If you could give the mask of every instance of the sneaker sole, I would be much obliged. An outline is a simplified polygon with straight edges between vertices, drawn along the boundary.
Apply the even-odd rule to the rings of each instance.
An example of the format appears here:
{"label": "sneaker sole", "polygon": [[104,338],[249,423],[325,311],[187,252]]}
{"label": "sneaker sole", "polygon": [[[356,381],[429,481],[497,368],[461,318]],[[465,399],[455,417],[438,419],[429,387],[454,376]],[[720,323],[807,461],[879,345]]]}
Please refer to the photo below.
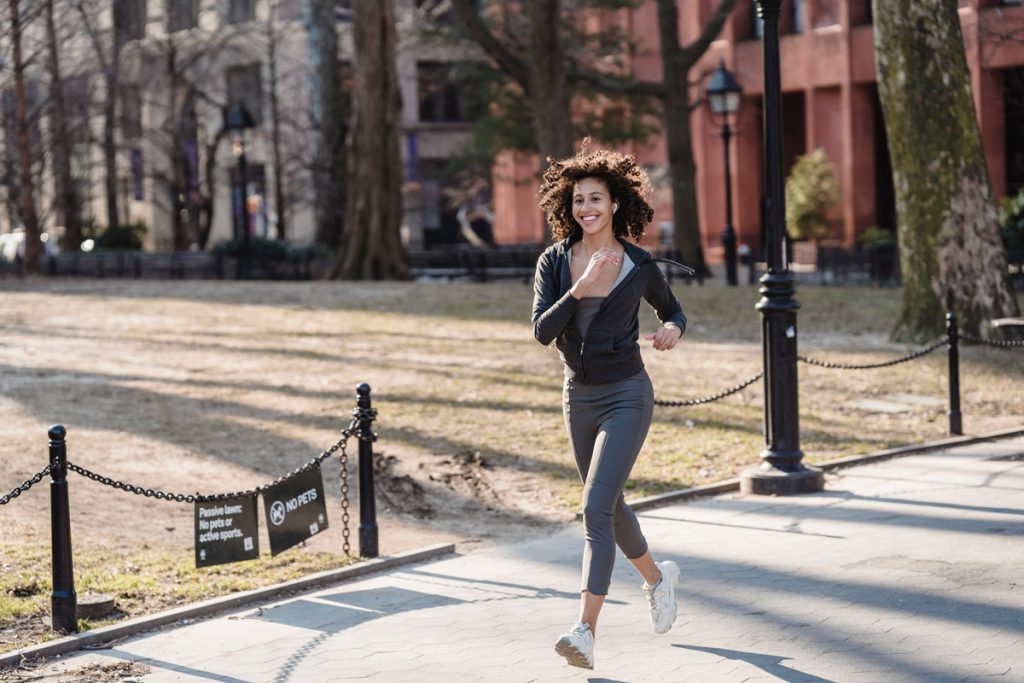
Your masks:
{"label": "sneaker sole", "polygon": [[568,664],[576,667],[588,669],[593,669],[593,664],[587,659],[586,655],[570,642],[561,638],[555,645],[556,653],[565,658]]}

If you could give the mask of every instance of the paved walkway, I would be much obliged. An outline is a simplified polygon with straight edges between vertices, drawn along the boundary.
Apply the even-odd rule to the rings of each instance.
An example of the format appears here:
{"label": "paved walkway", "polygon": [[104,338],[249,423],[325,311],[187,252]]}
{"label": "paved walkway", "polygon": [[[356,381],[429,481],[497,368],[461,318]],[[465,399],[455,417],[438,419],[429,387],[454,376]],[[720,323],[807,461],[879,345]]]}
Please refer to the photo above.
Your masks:
{"label": "paved walkway", "polygon": [[681,615],[674,629],[663,637],[650,634],[636,571],[620,557],[598,631],[595,671],[568,668],[552,649],[553,641],[576,617],[581,535],[578,526],[529,543],[491,549],[387,573],[302,596],[122,642],[114,647],[69,658],[59,667],[74,668],[100,661],[137,660],[151,667],[144,681],[555,681],[897,681],[1024,680],[1024,438],[849,469],[828,479],[826,493],[799,497],[770,498],[730,495],[658,509],[640,516],[656,557],[674,559],[682,566]]}

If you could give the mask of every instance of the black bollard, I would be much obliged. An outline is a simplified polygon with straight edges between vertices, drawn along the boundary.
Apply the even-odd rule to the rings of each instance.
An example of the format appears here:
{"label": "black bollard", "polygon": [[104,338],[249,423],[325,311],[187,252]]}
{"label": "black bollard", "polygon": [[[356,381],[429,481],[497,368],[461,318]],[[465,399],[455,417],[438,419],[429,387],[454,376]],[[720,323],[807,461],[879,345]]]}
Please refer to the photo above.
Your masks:
{"label": "black bollard", "polygon": [[955,435],[963,435],[960,404],[958,348],[958,329],[956,315],[953,309],[952,295],[948,295],[947,302],[946,324],[948,341],[949,385],[949,433]]}
{"label": "black bollard", "polygon": [[52,587],[51,599],[53,630],[62,633],[78,633],[77,616],[77,597],[74,586],[67,474],[66,431],[62,425],[54,425],[48,432],[50,440],[49,448],[51,484],[50,488],[51,496]]}
{"label": "black bollard", "polygon": [[373,429],[374,416],[371,410],[371,387],[363,382],[357,388],[357,405],[360,410],[359,471],[360,524],[359,529],[360,555],[366,558],[373,558],[379,556],[378,543],[378,528],[376,520],[374,483],[374,464],[372,443],[376,438]]}

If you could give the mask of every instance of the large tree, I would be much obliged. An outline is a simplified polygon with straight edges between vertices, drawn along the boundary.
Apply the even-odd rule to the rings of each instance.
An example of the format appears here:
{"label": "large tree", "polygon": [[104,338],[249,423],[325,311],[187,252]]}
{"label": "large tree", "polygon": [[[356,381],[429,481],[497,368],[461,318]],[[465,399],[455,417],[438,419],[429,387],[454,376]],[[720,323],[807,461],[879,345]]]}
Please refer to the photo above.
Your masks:
{"label": "large tree", "polygon": [[352,96],[353,116],[347,143],[347,193],[345,225],[339,256],[331,273],[332,277],[350,279],[403,279],[409,277],[407,257],[399,236],[402,216],[402,166],[399,147],[400,117],[401,106],[396,67],[396,26],[393,0],[353,0],[354,83]]}
{"label": "large tree", "polygon": [[516,84],[529,103],[535,137],[541,160],[548,157],[561,158],[570,155],[572,148],[571,101],[572,93],[561,31],[560,0],[532,0],[526,3],[525,36],[517,36],[512,30],[500,35],[484,22],[474,0],[451,0],[452,7],[466,33],[481,47],[502,72]]}
{"label": "large tree", "polygon": [[689,115],[697,105],[691,93],[691,72],[720,31],[737,0],[719,0],[717,8],[694,41],[688,44],[679,42],[678,0],[657,0],[660,53],[663,75],[661,81],[646,81],[608,77],[590,70],[579,69],[573,74],[578,78],[584,79],[609,92],[619,92],[656,97],[661,102],[671,179],[673,206],[674,240],[682,260],[696,269],[700,277],[709,274],[701,243],[696,184],[696,165],[694,161]]}
{"label": "large tree", "polygon": [[942,333],[945,298],[950,296],[964,330],[983,335],[991,318],[1018,314],[1018,308],[1008,283],[1006,254],[999,237],[995,209],[972,96],[956,0],[916,0],[910,3],[873,0],[875,49],[879,89],[892,164],[897,210],[903,287],[900,319],[893,333],[893,339],[922,341]]}
{"label": "large tree", "polygon": [[[660,52],[664,76],[658,81],[637,80],[629,77],[630,64],[620,59],[609,60],[621,67],[611,72],[600,67],[592,50],[566,50],[564,45],[590,47],[571,26],[571,22],[558,21],[561,0],[544,0],[528,3],[528,43],[517,46],[513,36],[501,36],[484,22],[470,0],[450,0],[459,20],[471,38],[481,45],[487,54],[526,94],[532,113],[536,138],[542,156],[566,156],[571,145],[571,85],[583,85],[604,94],[655,99],[660,106],[663,129],[666,133],[673,202],[674,239],[683,259],[703,274],[707,272],[700,237],[694,161],[689,116],[695,106],[690,87],[690,73],[720,31],[736,0],[720,0],[715,11],[693,42],[684,45],[679,40],[677,0],[657,0]],[[575,0],[564,4],[567,10],[632,7],[641,3],[628,0]],[[634,49],[623,36],[610,32],[597,38],[607,57],[610,43],[623,53]],[[556,148],[552,142],[564,139],[566,143]]]}

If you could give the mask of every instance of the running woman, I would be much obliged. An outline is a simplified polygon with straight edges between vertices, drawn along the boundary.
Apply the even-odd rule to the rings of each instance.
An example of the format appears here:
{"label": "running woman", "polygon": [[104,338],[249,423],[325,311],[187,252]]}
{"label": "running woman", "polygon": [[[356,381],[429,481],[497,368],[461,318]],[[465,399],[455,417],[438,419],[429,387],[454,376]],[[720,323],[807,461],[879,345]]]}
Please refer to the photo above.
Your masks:
{"label": "running woman", "polygon": [[549,159],[540,192],[540,204],[556,242],[543,253],[537,263],[532,314],[535,338],[543,345],[556,344],[564,364],[563,413],[571,447],[583,486],[584,539],[580,619],[555,643],[555,649],[570,665],[590,669],[594,667],[594,641],[598,616],[608,592],[617,545],[642,575],[653,630],[660,634],[669,631],[676,617],[675,591],[680,568],[671,559],[655,563],[634,512],[624,502],[622,491],[648,432],[654,407],[653,390],[640,353],[638,312],[641,297],[653,307],[662,324],[656,332],[644,336],[659,352],[673,349],[685,331],[686,320],[679,303],[649,253],[635,244],[655,213],[644,198],[650,191],[649,178],[633,157],[608,150],[590,151],[586,140],[577,154],[562,161]]}

